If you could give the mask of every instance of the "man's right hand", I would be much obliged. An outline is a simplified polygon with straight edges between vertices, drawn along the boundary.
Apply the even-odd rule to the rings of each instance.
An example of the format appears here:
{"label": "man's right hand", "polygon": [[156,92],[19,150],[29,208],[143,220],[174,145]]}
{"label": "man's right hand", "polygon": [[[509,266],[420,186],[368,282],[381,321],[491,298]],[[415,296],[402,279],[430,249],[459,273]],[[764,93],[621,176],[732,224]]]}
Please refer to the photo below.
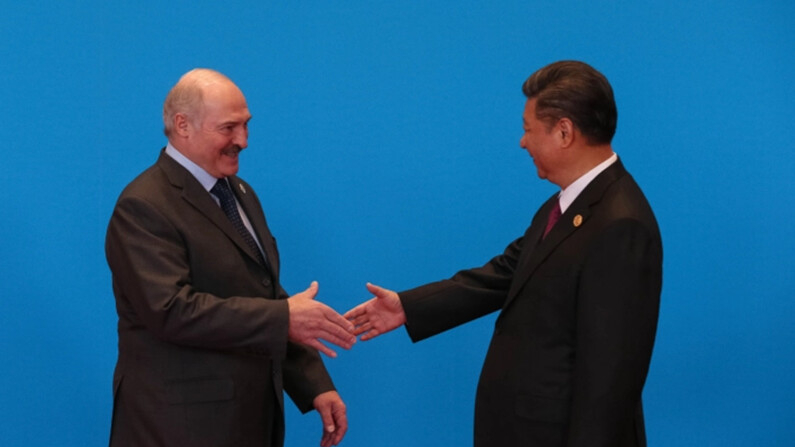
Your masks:
{"label": "man's right hand", "polygon": [[337,356],[335,352],[319,341],[321,339],[345,349],[350,349],[357,339],[353,334],[354,325],[325,304],[314,300],[318,290],[318,283],[314,280],[308,289],[292,296],[287,299],[289,314],[288,338],[292,341],[310,346],[333,358]]}
{"label": "man's right hand", "polygon": [[355,324],[354,335],[361,335],[361,340],[365,341],[392,330],[406,323],[406,316],[397,292],[367,283],[366,287],[375,297],[359,305],[345,313],[344,317]]}

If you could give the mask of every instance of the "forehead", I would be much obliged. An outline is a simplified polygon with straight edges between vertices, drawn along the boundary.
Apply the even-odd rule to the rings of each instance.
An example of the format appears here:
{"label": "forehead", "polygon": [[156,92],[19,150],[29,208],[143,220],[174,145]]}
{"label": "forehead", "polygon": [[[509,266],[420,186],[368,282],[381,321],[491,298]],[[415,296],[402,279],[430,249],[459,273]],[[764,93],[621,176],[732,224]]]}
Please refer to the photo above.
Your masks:
{"label": "forehead", "polygon": [[525,106],[523,116],[523,122],[527,125],[535,124],[540,121],[536,117],[536,111],[535,113],[536,105],[536,98],[532,98],[527,100]]}
{"label": "forehead", "polygon": [[234,84],[221,82],[212,84],[205,87],[203,97],[204,119],[220,120],[245,121],[251,118],[244,95]]}

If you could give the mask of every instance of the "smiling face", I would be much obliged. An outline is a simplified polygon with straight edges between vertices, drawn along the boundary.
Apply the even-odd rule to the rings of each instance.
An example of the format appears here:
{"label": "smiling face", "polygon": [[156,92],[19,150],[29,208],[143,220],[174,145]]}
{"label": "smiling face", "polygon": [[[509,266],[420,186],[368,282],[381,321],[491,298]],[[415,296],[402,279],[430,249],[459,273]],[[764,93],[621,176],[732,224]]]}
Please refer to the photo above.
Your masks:
{"label": "smiling face", "polygon": [[188,158],[216,178],[221,178],[236,174],[239,168],[238,161],[240,151],[247,147],[248,123],[251,118],[244,95],[232,82],[224,79],[219,79],[202,86],[202,107],[190,115],[180,112],[176,117],[176,130],[182,141],[178,149]]}
{"label": "smiling face", "polygon": [[537,170],[538,177],[557,184],[556,174],[560,168],[561,161],[560,139],[554,125],[550,126],[536,117],[536,98],[531,98],[526,103],[523,118],[524,133],[520,140],[520,146],[527,151],[532,158]]}

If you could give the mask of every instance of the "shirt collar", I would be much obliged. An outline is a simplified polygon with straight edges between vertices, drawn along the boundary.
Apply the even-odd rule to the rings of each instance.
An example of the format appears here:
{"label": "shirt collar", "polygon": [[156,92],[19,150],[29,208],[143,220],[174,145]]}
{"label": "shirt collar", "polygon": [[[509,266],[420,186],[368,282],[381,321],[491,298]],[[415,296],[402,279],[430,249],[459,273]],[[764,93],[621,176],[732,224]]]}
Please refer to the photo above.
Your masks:
{"label": "shirt collar", "polygon": [[189,159],[178,150],[169,142],[165,149],[165,153],[190,172],[208,192],[213,188],[218,179],[213,176]]}
{"label": "shirt collar", "polygon": [[617,154],[613,153],[610,157],[586,173],[560,192],[559,197],[559,202],[562,213],[566,211],[569,206],[593,179],[618,160]]}

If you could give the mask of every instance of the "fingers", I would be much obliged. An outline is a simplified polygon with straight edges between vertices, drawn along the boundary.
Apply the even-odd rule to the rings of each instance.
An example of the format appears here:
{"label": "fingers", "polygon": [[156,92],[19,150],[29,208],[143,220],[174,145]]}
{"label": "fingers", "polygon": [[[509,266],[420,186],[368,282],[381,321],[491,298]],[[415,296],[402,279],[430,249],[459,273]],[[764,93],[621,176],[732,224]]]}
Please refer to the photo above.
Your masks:
{"label": "fingers", "polygon": [[370,329],[373,323],[371,320],[374,316],[373,314],[367,313],[366,312],[352,318],[348,320],[351,321],[354,327],[352,332],[356,337],[363,332]]}
{"label": "fingers", "polygon": [[322,425],[323,423],[324,432],[329,433],[334,433],[336,428],[332,411],[331,405],[323,405],[316,408],[321,417]]}
{"label": "fingers", "polygon": [[[317,305],[321,311],[325,319],[337,326],[340,327],[340,331],[337,331],[337,335],[343,338],[349,338],[344,335],[353,332],[353,324],[351,323],[341,315],[325,304],[318,302]],[[317,294],[319,287],[317,281],[313,281],[305,291],[298,294],[293,298],[296,298],[310,300],[314,300]]]}
{"label": "fingers", "polygon": [[357,324],[354,319],[364,316],[366,312],[366,302],[365,302],[347,311],[343,316],[345,318],[353,322],[354,325]]}
{"label": "fingers", "polygon": [[327,306],[323,305],[324,309],[323,315],[327,321],[321,321],[319,329],[324,333],[318,336],[329,342],[346,349],[350,349],[356,341],[356,337],[353,333],[355,325]]}
{"label": "fingers", "polygon": [[379,333],[374,323],[371,319],[371,315],[366,314],[351,320],[354,324],[354,328],[353,335],[358,336],[369,332],[373,333],[369,336],[362,337],[362,341],[372,338]]}
{"label": "fingers", "polygon": [[344,403],[336,391],[330,391],[321,394],[316,397],[313,403],[315,407],[320,415],[323,426],[323,432],[321,440],[321,447],[329,447],[333,445],[337,445],[343,438],[347,430],[348,425],[347,420],[346,408]]}
{"label": "fingers", "polygon": [[324,311],[324,315],[329,321],[337,326],[346,333],[352,332],[354,328],[353,324],[341,315],[329,307],[324,305],[325,307]]}
{"label": "fingers", "polygon": [[354,331],[354,335],[359,337],[361,341],[367,341],[376,337],[382,334],[380,330],[374,326],[369,322],[368,322],[356,327]]}
{"label": "fingers", "polygon": [[[354,307],[346,312],[343,317],[352,322],[356,326],[360,325],[369,320],[368,307],[374,303],[374,299],[371,299]],[[366,285],[367,289],[377,298],[375,299],[381,298],[382,299],[390,297],[394,292],[368,282]]]}
{"label": "fingers", "polygon": [[371,315],[368,312],[368,306],[372,300],[370,300],[355,307],[347,311],[343,316],[345,318],[350,322],[351,322],[354,328],[352,333],[357,336],[368,330],[364,327],[369,324]]}
{"label": "fingers", "polygon": [[329,447],[338,445],[344,437],[347,427],[344,428],[346,429],[338,428],[333,432],[329,432],[326,428],[324,428],[320,444],[323,447]]}
{"label": "fingers", "polygon": [[331,447],[335,445],[334,440],[334,433],[327,432],[324,428],[320,444],[321,447]]}
{"label": "fingers", "polygon": [[321,421],[323,426],[323,432],[320,443],[321,447],[329,447],[335,445],[334,440],[334,433],[336,428],[333,420],[332,413],[330,408],[326,406],[317,409],[321,417]]}
{"label": "fingers", "polygon": [[337,325],[326,321],[319,324],[321,325],[314,330],[308,331],[305,337],[301,337],[298,341],[308,345],[324,353],[332,358],[336,358],[338,354],[319,341],[322,340],[340,347],[347,350],[351,348],[356,341],[356,336],[351,332],[341,328]]}
{"label": "fingers", "polygon": [[304,341],[303,343],[317,350],[318,351],[322,352],[331,358],[336,358],[337,356],[336,352],[329,348],[318,340],[319,339],[311,338]]}
{"label": "fingers", "polygon": [[289,298],[288,303],[289,314],[288,337],[293,341],[305,344],[314,348],[330,357],[335,358],[336,354],[333,350],[324,345],[320,340],[333,344],[345,349],[350,349],[356,341],[356,337],[353,333],[354,325],[327,305],[314,300],[318,290],[318,283],[314,280],[306,290]]}
{"label": "fingers", "polygon": [[374,329],[367,330],[362,332],[360,338],[363,341],[367,341],[372,339],[382,334],[378,331],[379,330],[372,328]]}
{"label": "fingers", "polygon": [[366,311],[368,310],[363,308],[361,312],[355,315],[351,315],[349,321],[356,327],[369,323],[372,315]]}
{"label": "fingers", "polygon": [[366,287],[376,297],[357,306],[341,315],[325,304],[313,300],[317,293],[318,285],[314,280],[307,290],[291,298],[297,298],[290,308],[290,323],[288,335],[291,340],[308,345],[332,358],[336,358],[336,353],[323,344],[321,340],[349,350],[360,336],[361,341],[367,341],[392,330],[404,324],[406,320],[397,292],[367,282]]}
{"label": "fingers", "polygon": [[335,429],[333,433],[329,433],[331,436],[332,445],[336,445],[340,443],[347,431],[348,425],[346,411],[343,404],[342,406],[335,406],[332,412],[335,422]]}
{"label": "fingers", "polygon": [[366,321],[361,323],[357,323],[356,327],[353,332],[354,335],[357,336],[361,335],[369,331],[373,330],[372,324],[368,322],[370,321]]}
{"label": "fingers", "polygon": [[348,332],[340,329],[338,326],[331,325],[321,329],[311,338],[315,339],[321,339],[327,342],[347,350],[351,348],[356,341],[356,337],[352,332]]}

